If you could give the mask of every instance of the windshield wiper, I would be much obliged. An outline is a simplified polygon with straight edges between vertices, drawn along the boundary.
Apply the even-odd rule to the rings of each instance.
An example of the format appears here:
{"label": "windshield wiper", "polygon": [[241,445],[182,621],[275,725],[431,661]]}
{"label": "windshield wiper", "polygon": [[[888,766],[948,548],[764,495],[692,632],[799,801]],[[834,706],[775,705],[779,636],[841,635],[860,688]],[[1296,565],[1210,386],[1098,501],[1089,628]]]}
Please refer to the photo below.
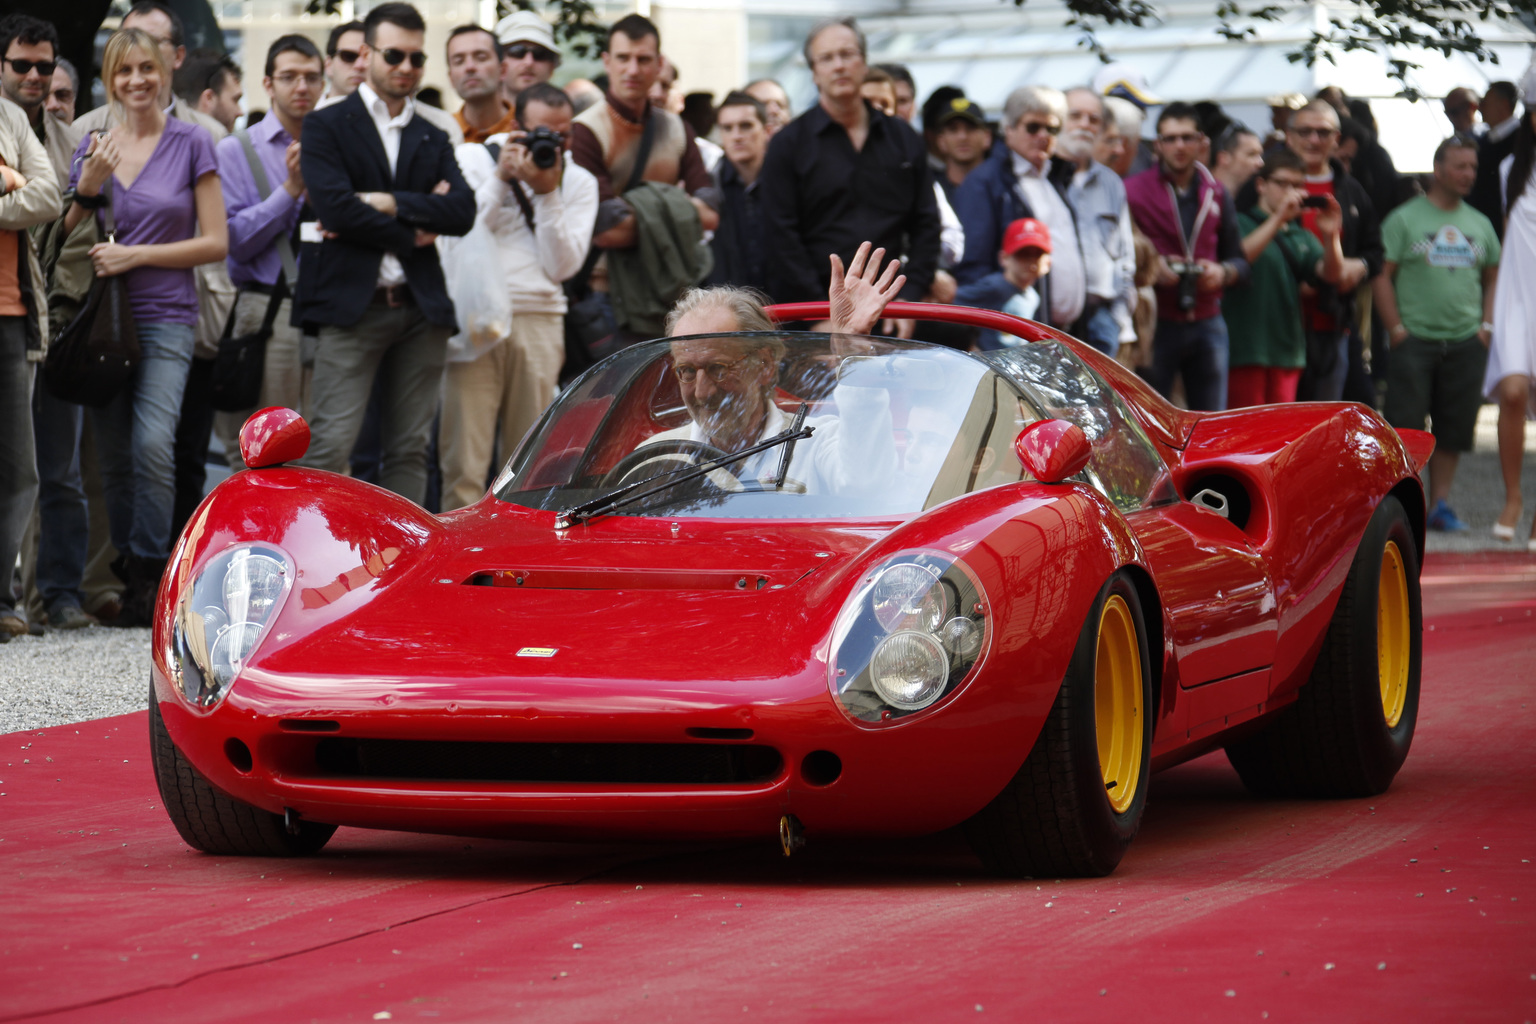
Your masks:
{"label": "windshield wiper", "polygon": [[[742,450],[712,459],[693,467],[678,470],[623,486],[614,491],[556,513],[555,529],[565,529],[576,522],[589,520],[627,506],[653,494],[670,489],[678,484],[702,477],[716,469],[737,462],[758,453],[812,436],[815,428],[802,426],[790,429]],[[797,424],[803,420],[803,410],[797,417]]]}
{"label": "windshield wiper", "polygon": [[[785,446],[781,456],[775,479],[775,490],[782,490],[793,455],[795,442],[792,438]],[[804,423],[807,413],[808,405],[803,400],[793,422],[788,429],[792,432],[800,430]]]}

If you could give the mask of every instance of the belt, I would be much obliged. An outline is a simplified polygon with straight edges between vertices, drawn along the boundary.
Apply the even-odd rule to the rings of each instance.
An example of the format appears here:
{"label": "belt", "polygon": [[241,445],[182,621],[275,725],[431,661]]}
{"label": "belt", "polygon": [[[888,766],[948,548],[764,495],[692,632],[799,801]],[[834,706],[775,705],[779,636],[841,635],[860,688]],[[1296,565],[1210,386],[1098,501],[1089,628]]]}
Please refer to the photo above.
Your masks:
{"label": "belt", "polygon": [[391,308],[396,308],[407,305],[414,305],[414,298],[408,284],[401,284],[379,287],[375,290],[372,301],[373,303]]}

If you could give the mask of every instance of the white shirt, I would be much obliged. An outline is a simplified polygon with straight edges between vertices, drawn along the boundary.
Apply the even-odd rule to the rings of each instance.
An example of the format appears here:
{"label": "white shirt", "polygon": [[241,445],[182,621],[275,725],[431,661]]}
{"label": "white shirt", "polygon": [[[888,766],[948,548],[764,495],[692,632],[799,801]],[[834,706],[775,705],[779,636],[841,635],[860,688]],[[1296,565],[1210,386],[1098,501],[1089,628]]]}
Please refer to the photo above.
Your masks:
{"label": "white shirt", "polygon": [[[391,116],[384,100],[365,82],[359,85],[357,91],[378,131],[387,157],[391,178],[395,175],[403,129],[415,115],[416,105],[412,98],[406,97],[400,114]],[[382,259],[377,284],[382,288],[404,283],[405,275],[400,261],[393,253],[385,252]]]}
{"label": "white shirt", "polygon": [[1501,142],[1518,128],[1520,120],[1518,116],[1513,115],[1496,125],[1490,126],[1484,136],[1491,142]]}
{"label": "white shirt", "polygon": [[[468,142],[456,149],[456,159],[467,183],[476,192],[477,218],[489,228],[495,240],[515,312],[566,313],[567,303],[561,283],[575,275],[587,257],[597,214],[599,189],[596,178],[565,155],[565,166],[558,189],[540,196],[520,182],[508,183],[495,173],[496,166],[486,145]],[[512,189],[522,189],[534,214],[534,229],[530,229]],[[487,143],[504,146],[509,136],[506,132],[487,138]],[[446,254],[458,240],[438,239]]]}
{"label": "white shirt", "polygon": [[[1075,222],[1067,204],[1046,177],[1044,171],[1014,152],[1012,166],[1023,197],[1036,218],[1045,224],[1051,235],[1051,265],[1048,282],[1051,321],[1064,328],[1071,325],[1083,312],[1086,296],[1086,275]],[[1043,166],[1050,167],[1048,159]]]}
{"label": "white shirt", "polygon": [[[896,484],[896,452],[893,438],[889,391],[882,388],[838,384],[832,395],[838,414],[808,417],[804,425],[815,429],[812,436],[797,441],[783,488],[786,492],[840,495],[859,495]],[[784,448],[774,447],[727,467],[738,479],[773,486]],[[691,420],[688,424],[648,437],[642,446],[680,438],[711,445],[706,430]],[[773,437],[791,427],[791,419],[770,402],[758,443]]]}

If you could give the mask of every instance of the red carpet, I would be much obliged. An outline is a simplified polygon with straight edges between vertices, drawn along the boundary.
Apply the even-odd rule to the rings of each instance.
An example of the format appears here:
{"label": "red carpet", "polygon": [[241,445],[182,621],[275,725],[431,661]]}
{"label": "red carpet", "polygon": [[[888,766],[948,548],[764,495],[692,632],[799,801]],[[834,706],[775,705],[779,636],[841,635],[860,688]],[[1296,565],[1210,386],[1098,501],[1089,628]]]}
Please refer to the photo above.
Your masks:
{"label": "red carpet", "polygon": [[815,844],[785,862],[772,844],[712,848],[573,847],[342,830],[319,858],[300,862],[206,857],[183,846],[160,808],[149,771],[144,713],[0,738],[0,1021],[523,1021],[776,1019],[827,1021],[944,1019],[1201,1021],[1521,1021],[1536,1017],[1536,648],[1536,564],[1524,557],[1431,557],[1425,573],[1426,658],[1421,716],[1412,754],[1390,793],[1373,801],[1264,803],[1248,798],[1219,753],[1156,777],[1143,834],[1109,880],[1034,884],[989,880],[955,834],[910,843]]}

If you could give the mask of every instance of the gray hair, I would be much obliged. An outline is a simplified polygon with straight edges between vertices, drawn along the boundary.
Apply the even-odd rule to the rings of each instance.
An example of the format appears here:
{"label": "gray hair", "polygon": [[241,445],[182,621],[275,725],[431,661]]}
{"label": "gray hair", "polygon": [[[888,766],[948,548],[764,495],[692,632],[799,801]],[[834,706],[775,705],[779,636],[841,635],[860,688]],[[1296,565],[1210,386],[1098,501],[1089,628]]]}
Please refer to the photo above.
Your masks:
{"label": "gray hair", "polygon": [[677,325],[686,314],[709,308],[722,309],[732,314],[736,321],[738,332],[770,332],[776,329],[764,311],[767,300],[763,293],[751,288],[725,285],[700,288],[692,288],[684,292],[664,320],[664,331],[669,336],[673,335]]}
{"label": "gray hair", "polygon": [[844,27],[852,31],[856,38],[861,57],[867,61],[867,43],[865,35],[858,25],[855,18],[851,16],[824,19],[816,23],[807,35],[803,47],[803,57],[808,67],[813,66],[810,51],[812,43],[822,32],[833,27]]}
{"label": "gray hair", "polygon": [[1145,111],[1130,101],[1116,96],[1106,96],[1104,102],[1106,123],[1112,122],[1120,135],[1129,138],[1139,138],[1145,119]]}
{"label": "gray hair", "polygon": [[71,61],[63,57],[57,57],[56,61],[57,67],[64,70],[71,80],[73,88],[78,98],[80,88],[80,76],[78,71]]}
{"label": "gray hair", "polygon": [[1003,120],[1004,128],[1012,128],[1026,115],[1031,113],[1056,116],[1064,125],[1067,115],[1067,108],[1064,94],[1055,88],[1044,86],[1024,86],[1011,92],[1004,103]]}

